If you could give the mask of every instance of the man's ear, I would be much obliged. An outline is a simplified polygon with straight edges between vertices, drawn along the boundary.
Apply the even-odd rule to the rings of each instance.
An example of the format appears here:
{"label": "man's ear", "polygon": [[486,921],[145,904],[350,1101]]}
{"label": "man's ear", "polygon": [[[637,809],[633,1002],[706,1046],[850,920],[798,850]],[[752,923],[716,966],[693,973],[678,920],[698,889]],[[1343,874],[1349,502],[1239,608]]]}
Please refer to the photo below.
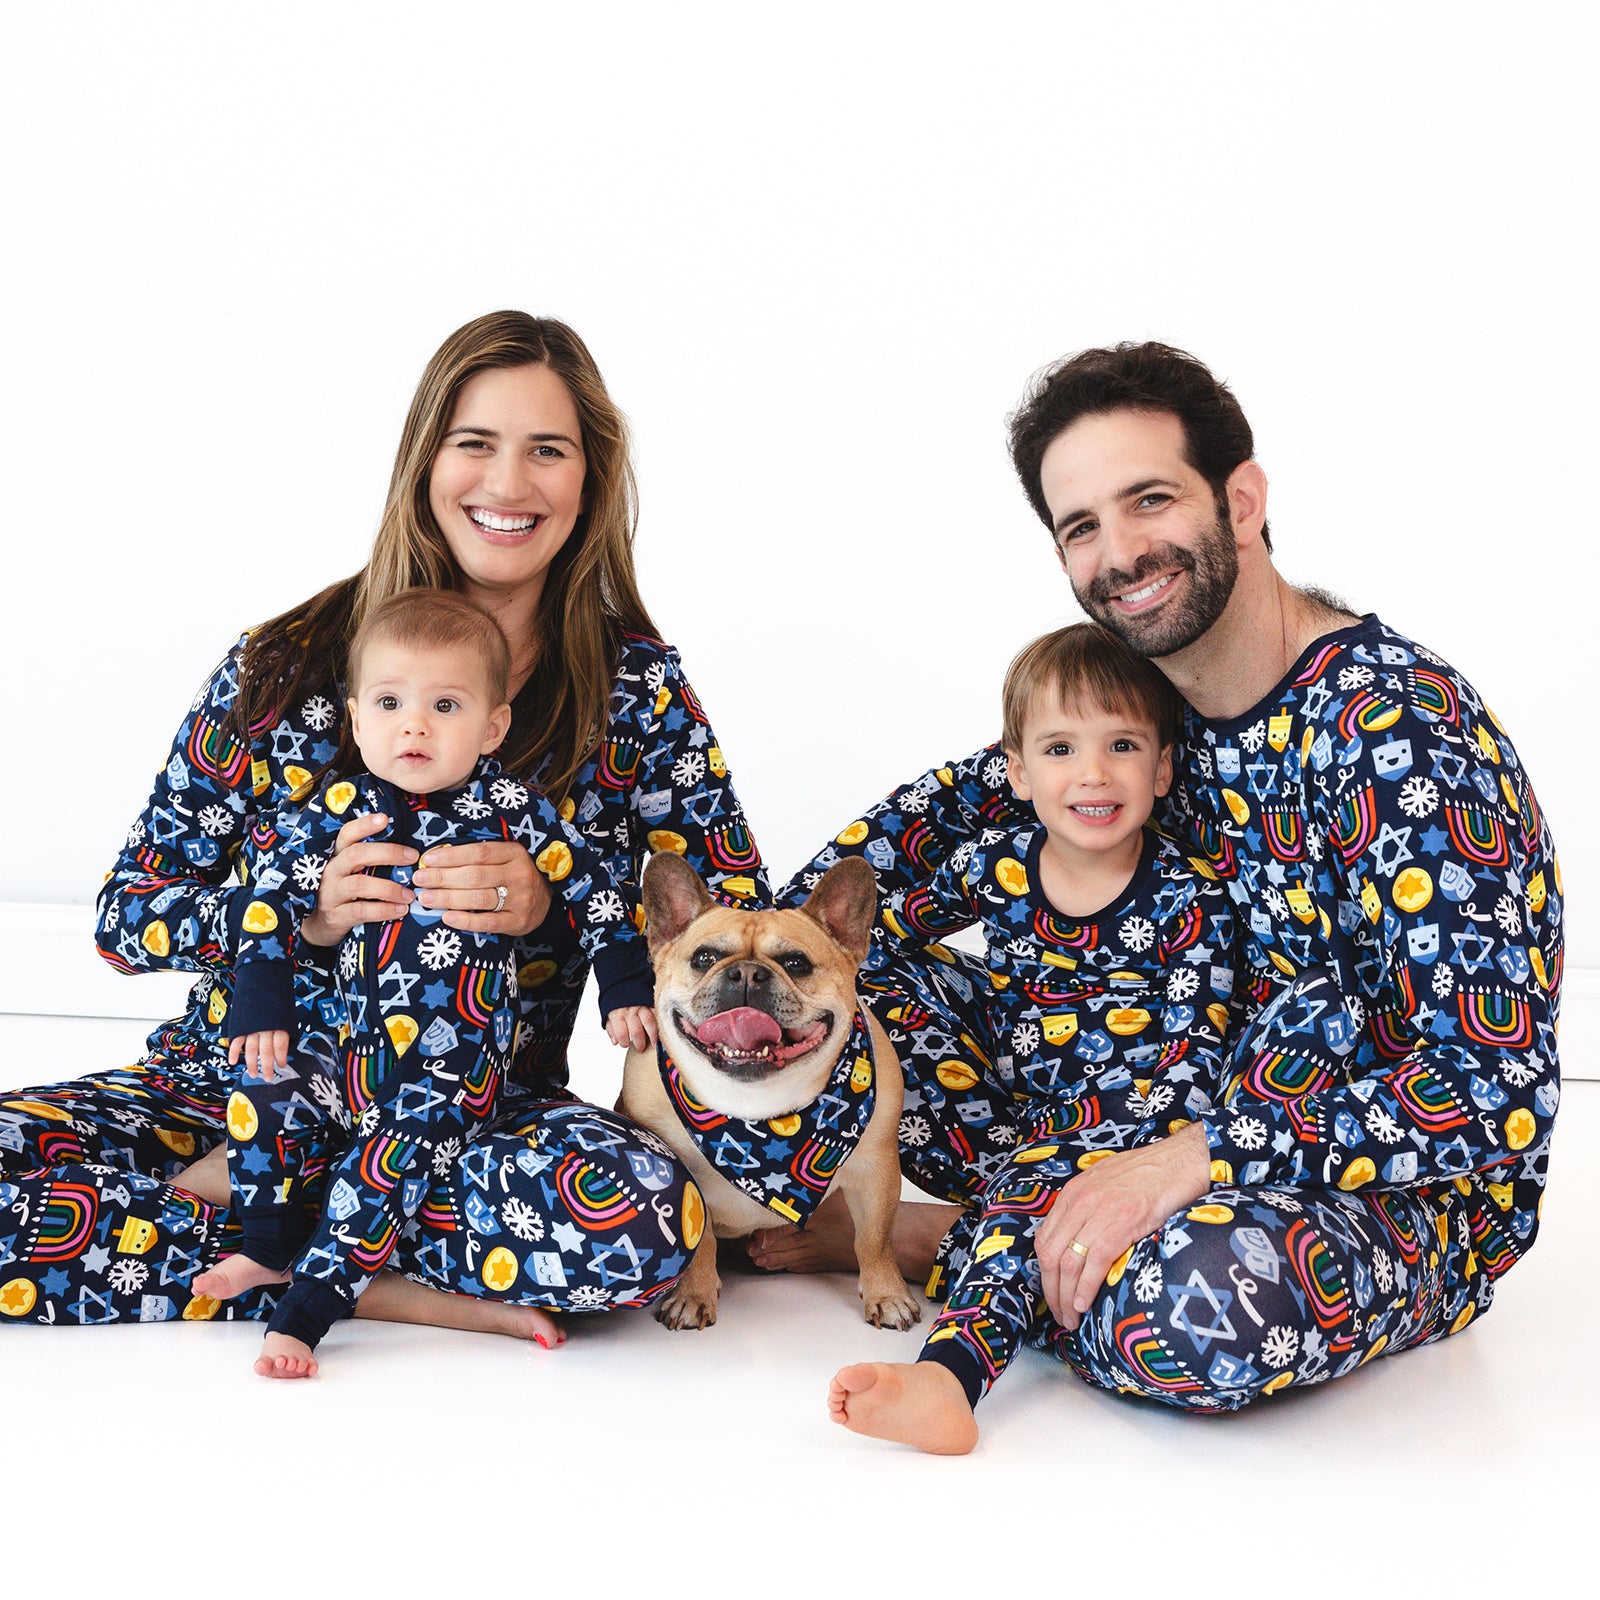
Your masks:
{"label": "man's ear", "polygon": [[480,754],[487,755],[499,747],[508,733],[512,717],[512,709],[508,702],[497,707],[489,718]]}
{"label": "man's ear", "polygon": [[654,853],[647,862],[641,881],[642,902],[645,910],[647,946],[651,955],[680,937],[692,921],[715,904],[700,877],[681,857],[670,851]]}
{"label": "man's ear", "polygon": [[1228,477],[1225,488],[1230,517],[1238,544],[1242,548],[1258,540],[1267,517],[1267,478],[1257,461],[1247,460],[1238,465]]}

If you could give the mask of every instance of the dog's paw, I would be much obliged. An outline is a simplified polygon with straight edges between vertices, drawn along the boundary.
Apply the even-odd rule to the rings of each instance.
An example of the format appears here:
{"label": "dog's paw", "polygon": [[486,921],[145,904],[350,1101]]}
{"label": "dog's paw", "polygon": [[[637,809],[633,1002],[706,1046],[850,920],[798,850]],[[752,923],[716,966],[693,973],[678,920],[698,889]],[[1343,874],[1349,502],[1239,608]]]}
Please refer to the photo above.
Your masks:
{"label": "dog's paw", "polygon": [[898,1291],[891,1291],[864,1298],[864,1314],[867,1321],[875,1327],[904,1331],[920,1321],[920,1308],[914,1297],[903,1287]]}
{"label": "dog's paw", "polygon": [[703,1329],[714,1325],[717,1319],[718,1298],[715,1292],[708,1296],[684,1291],[680,1288],[668,1294],[657,1306],[654,1313],[656,1320],[669,1329],[675,1331]]}

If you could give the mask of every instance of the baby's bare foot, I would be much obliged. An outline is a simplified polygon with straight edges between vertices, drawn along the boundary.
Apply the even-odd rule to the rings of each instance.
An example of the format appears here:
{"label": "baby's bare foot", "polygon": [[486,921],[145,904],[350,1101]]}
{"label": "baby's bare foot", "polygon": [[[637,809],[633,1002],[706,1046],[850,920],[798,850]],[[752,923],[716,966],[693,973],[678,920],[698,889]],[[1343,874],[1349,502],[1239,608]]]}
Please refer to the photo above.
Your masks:
{"label": "baby's bare foot", "polygon": [[261,1376],[280,1379],[308,1378],[317,1375],[318,1365],[310,1347],[302,1341],[281,1333],[268,1332],[265,1336],[261,1353],[254,1363],[254,1371]]}
{"label": "baby's bare foot", "polygon": [[267,1267],[242,1254],[231,1255],[195,1277],[191,1285],[193,1292],[221,1300],[229,1299],[249,1290],[268,1285],[290,1282],[290,1274]]}
{"label": "baby's bare foot", "polygon": [[[753,1263],[764,1270],[802,1273],[856,1270],[854,1225],[847,1204],[839,1195],[830,1195],[821,1202],[804,1230],[787,1227],[761,1229],[752,1234],[746,1248]],[[943,1236],[960,1215],[960,1207],[940,1202],[901,1201],[896,1210],[892,1239],[896,1263],[903,1275],[919,1286],[926,1283]]]}
{"label": "baby's bare foot", "polygon": [[911,1364],[863,1363],[844,1367],[831,1379],[828,1402],[831,1419],[857,1433],[909,1444],[928,1453],[953,1455],[971,1452],[979,1437],[975,1417],[959,1381],[949,1369],[932,1361]]}

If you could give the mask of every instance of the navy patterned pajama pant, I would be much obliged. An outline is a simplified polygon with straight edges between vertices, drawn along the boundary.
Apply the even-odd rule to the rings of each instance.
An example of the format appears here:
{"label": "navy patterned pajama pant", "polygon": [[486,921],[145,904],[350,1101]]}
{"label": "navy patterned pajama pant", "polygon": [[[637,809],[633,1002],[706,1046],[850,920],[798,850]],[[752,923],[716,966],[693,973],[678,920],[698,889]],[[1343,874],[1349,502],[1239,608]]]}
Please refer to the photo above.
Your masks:
{"label": "navy patterned pajama pant", "polygon": [[[263,1319],[272,1311],[276,1295],[258,1289],[225,1303],[190,1292],[193,1276],[239,1248],[239,1229],[229,1211],[173,1187],[167,1179],[222,1139],[231,1076],[220,1057],[203,1063],[154,1055],[135,1066],[0,1097],[0,1321],[85,1325],[172,1320]],[[659,1139],[610,1111],[509,1083],[483,1131],[430,1177],[416,1212],[399,1232],[389,1265],[414,1280],[454,1293],[565,1312],[592,1312],[648,1303],[677,1280],[700,1237],[705,1213],[698,1191]],[[313,1189],[314,1161],[304,1175]]]}
{"label": "navy patterned pajama pant", "polygon": [[[1056,1324],[1043,1300],[1033,1235],[1079,1162],[1057,1151],[1067,1107],[1042,1117],[1015,1098],[1008,1060],[986,1022],[987,974],[980,960],[942,947],[928,957],[879,957],[861,984],[900,1056],[907,1086],[901,1132],[902,1170],[924,1192],[961,1205],[966,1213],[947,1235],[929,1288],[930,1298],[948,1297],[925,1342],[924,1357],[950,1367],[975,1404],[1024,1344],[1048,1351],[1098,1387],[1197,1411],[1233,1410],[1290,1385],[1312,1385],[1349,1372],[1371,1358],[1424,1344],[1462,1328],[1491,1303],[1493,1280],[1471,1247],[1465,1181],[1352,1194],[1317,1188],[1219,1186],[1134,1246],[1117,1264],[1075,1333]],[[1074,1157],[1092,1140],[1092,1131],[1074,1127]],[[1258,1046],[1254,1031],[1233,1046],[1236,1059]]]}

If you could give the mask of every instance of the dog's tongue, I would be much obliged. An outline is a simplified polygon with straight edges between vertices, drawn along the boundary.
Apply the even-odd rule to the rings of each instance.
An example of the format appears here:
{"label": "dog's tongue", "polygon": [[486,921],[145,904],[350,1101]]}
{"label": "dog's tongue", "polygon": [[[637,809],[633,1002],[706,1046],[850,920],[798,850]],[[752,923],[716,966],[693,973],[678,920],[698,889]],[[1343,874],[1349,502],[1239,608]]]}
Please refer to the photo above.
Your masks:
{"label": "dog's tongue", "polygon": [[701,1043],[727,1046],[740,1052],[752,1052],[767,1044],[781,1043],[782,1031],[776,1020],[767,1013],[751,1007],[736,1007],[713,1016],[700,1026],[697,1036]]}

